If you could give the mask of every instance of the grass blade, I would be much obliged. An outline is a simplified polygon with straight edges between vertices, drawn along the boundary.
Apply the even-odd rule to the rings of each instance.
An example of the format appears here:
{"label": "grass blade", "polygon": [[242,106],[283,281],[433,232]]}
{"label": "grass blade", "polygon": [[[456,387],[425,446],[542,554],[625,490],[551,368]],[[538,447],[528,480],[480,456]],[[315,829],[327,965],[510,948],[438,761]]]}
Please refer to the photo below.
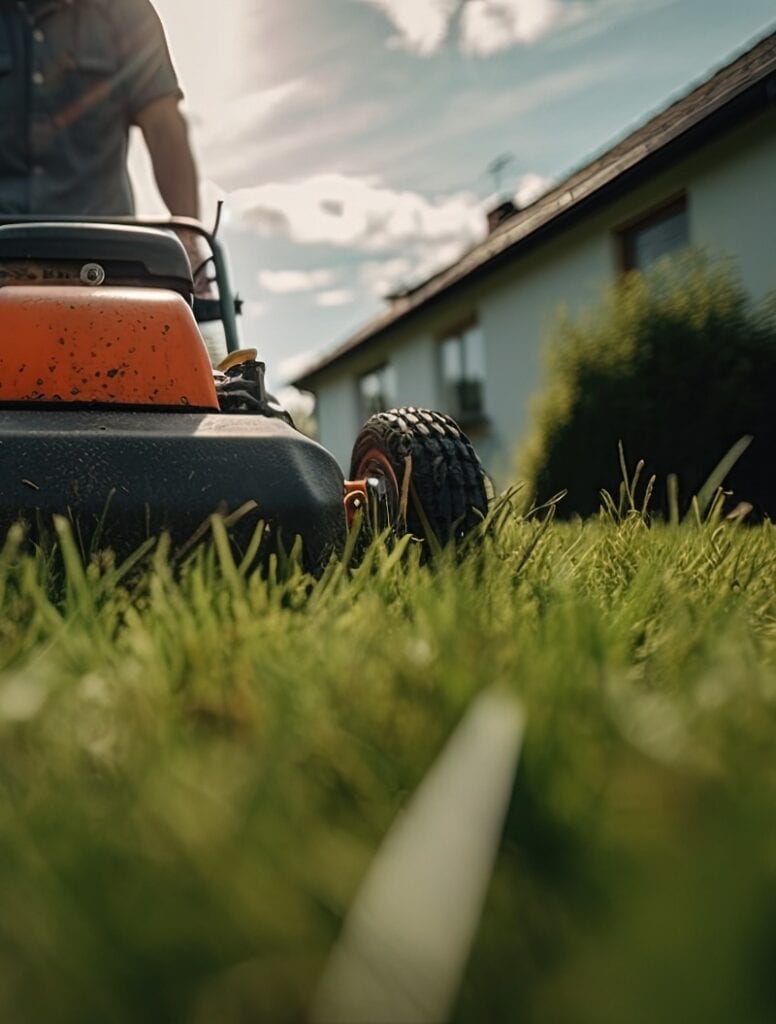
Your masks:
{"label": "grass blade", "polygon": [[743,435],[730,449],[719,462],[697,494],[697,500],[698,514],[702,520],[717,491],[722,485],[733,467],[750,445],[753,439],[752,435]]}

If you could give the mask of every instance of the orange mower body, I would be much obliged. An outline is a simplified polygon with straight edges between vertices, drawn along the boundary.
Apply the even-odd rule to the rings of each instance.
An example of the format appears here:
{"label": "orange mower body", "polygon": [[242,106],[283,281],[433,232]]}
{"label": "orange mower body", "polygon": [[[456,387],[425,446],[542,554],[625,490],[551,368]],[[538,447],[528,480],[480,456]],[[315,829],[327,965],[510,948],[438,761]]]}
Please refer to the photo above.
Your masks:
{"label": "orange mower body", "polygon": [[0,403],[76,403],[142,407],[184,407],[213,411],[219,410],[211,364],[190,307],[180,295],[172,291],[151,288],[77,287],[54,285],[17,285],[0,289],[0,323],[3,337],[0,349]]}

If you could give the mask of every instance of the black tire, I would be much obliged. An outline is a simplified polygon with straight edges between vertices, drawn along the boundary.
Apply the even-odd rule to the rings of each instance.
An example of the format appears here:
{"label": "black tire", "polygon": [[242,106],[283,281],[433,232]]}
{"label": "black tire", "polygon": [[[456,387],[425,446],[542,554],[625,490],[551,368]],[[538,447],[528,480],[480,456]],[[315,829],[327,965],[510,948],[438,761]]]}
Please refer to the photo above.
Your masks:
{"label": "black tire", "polygon": [[378,478],[385,497],[381,501],[380,529],[390,524],[397,534],[409,533],[420,539],[426,539],[429,527],[439,545],[460,540],[483,520],[488,506],[484,471],[470,441],[453,419],[442,413],[410,407],[377,413],[368,420],[357,437],[351,459],[351,479]]}

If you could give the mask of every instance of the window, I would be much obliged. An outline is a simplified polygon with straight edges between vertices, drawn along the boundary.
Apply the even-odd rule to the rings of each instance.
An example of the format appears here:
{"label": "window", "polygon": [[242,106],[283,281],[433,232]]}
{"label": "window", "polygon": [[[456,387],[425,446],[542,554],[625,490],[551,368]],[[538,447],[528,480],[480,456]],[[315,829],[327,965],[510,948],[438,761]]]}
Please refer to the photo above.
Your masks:
{"label": "window", "polygon": [[358,382],[359,401],[361,417],[365,420],[375,413],[394,407],[396,403],[396,390],[395,372],[391,366],[387,363],[360,376]]}
{"label": "window", "polygon": [[443,410],[463,421],[481,419],[484,414],[485,358],[483,337],[479,325],[472,323],[444,338],[440,345],[441,406]]}
{"label": "window", "polygon": [[623,271],[636,270],[645,271],[661,257],[680,250],[689,244],[689,232],[686,196],[683,195],[656,210],[623,229],[619,232],[621,251],[621,263]]}

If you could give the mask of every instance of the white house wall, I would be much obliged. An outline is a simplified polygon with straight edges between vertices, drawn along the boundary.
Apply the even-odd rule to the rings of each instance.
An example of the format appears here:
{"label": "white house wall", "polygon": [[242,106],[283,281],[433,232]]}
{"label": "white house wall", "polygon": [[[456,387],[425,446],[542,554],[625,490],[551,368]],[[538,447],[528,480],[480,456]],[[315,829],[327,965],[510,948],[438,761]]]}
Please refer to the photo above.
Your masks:
{"label": "white house wall", "polygon": [[735,256],[741,276],[753,298],[759,300],[776,287],[776,112],[760,118],[734,136],[708,149],[698,161],[697,178],[693,181],[690,194],[691,232],[695,232],[693,239],[715,251]]}
{"label": "white house wall", "polygon": [[357,392],[349,374],[331,379],[317,394],[316,409],[319,439],[334,454],[341,466],[345,474],[348,470],[350,456],[356,433],[356,425],[359,418],[358,413]]}
{"label": "white house wall", "polygon": [[611,278],[611,255],[608,237],[597,224],[580,225],[573,235],[557,240],[498,274],[478,302],[478,315],[485,339],[487,373],[486,408],[491,424],[488,438],[480,440],[477,447],[497,483],[504,483],[512,470],[516,444],[528,428],[531,399],[536,394],[542,375],[542,341],[547,335],[562,303],[574,314],[596,297],[602,284]]}
{"label": "white house wall", "polygon": [[530,403],[542,382],[542,344],[562,304],[573,314],[598,299],[603,288],[615,279],[618,269],[616,229],[683,191],[687,192],[690,242],[735,257],[743,281],[756,300],[776,286],[776,116],[770,113],[718,143],[711,144],[548,243],[472,285],[464,285],[381,340],[362,349],[321,375],[318,387],[318,414],[321,440],[345,466],[359,423],[356,377],[387,360],[395,367],[399,404],[438,406],[437,344],[440,338],[467,316],[476,313],[483,332],[486,357],[485,407],[490,423],[487,435],[473,438],[497,484],[504,484],[513,472],[516,447],[530,426]]}

